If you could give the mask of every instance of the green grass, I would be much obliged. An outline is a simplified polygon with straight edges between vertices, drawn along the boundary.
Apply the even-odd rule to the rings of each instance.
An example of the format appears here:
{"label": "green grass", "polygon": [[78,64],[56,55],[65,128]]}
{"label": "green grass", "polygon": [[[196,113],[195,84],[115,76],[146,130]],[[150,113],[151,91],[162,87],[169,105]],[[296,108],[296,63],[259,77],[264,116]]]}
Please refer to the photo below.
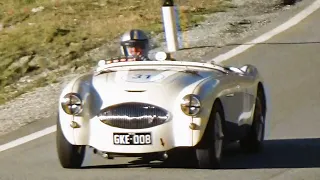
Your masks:
{"label": "green grass", "polygon": [[[117,38],[124,32],[133,28],[139,28],[148,32],[152,31],[156,33],[163,31],[162,26],[161,5],[163,0],[50,0],[2,0],[0,3],[0,22],[4,28],[0,33],[0,79],[0,103],[3,103],[23,93],[36,87],[45,85],[55,81],[50,77],[42,78],[24,88],[17,89],[15,85],[22,76],[39,74],[45,70],[55,70],[62,66],[67,65],[71,68],[80,64],[89,66],[95,63],[99,59],[86,59],[75,62],[75,59],[82,57],[84,53],[111,41]],[[180,7],[179,12],[182,31],[205,19],[203,15],[209,13],[224,11],[232,6],[228,0],[176,0],[175,3]],[[45,7],[41,12],[34,13],[30,10],[41,6]],[[67,70],[61,73],[68,73]],[[24,61],[19,60],[23,57]]]}

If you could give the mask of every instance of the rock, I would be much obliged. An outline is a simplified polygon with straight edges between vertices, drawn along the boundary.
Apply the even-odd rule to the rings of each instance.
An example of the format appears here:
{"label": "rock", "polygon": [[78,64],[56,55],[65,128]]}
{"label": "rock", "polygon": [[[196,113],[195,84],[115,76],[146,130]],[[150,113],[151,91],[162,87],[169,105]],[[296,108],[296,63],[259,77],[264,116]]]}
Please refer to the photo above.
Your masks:
{"label": "rock", "polygon": [[251,24],[252,22],[250,20],[244,19],[240,21],[239,20],[238,24],[243,25],[247,24]]}
{"label": "rock", "polygon": [[70,72],[73,73],[75,72],[76,68],[75,66],[74,66],[70,68]]}
{"label": "rock", "polygon": [[79,43],[72,42],[71,41],[70,46],[75,47],[81,46],[81,44]]}
{"label": "rock", "polygon": [[296,3],[296,0],[283,0],[283,4],[286,5],[292,5]]}
{"label": "rock", "polygon": [[43,6],[39,6],[41,7],[34,8],[33,7],[31,11],[34,13],[40,12],[44,10],[44,7]]}
{"label": "rock", "polygon": [[30,76],[25,76],[21,78],[20,77],[19,82],[24,83],[33,81],[30,79]]}
{"label": "rock", "polygon": [[70,30],[69,29],[57,28],[55,32],[54,31],[54,36],[60,36],[58,35],[63,36],[64,36],[70,33]]}
{"label": "rock", "polygon": [[10,70],[16,69],[25,65],[32,59],[32,56],[28,55],[30,56],[25,56],[20,58],[18,61],[11,64],[8,69],[12,69]]}
{"label": "rock", "polygon": [[46,68],[48,66],[48,62],[46,58],[38,56],[36,56],[28,63],[28,67],[29,66],[32,68]]}
{"label": "rock", "polygon": [[190,8],[189,6],[185,6],[181,5],[179,8],[179,11],[182,13],[188,12]]}
{"label": "rock", "polygon": [[86,67],[82,66],[81,66],[77,68],[75,72],[80,73],[85,73],[86,71]]}
{"label": "rock", "polygon": [[132,6],[120,8],[119,11],[129,11],[130,10],[131,11],[136,10],[141,6],[137,5],[136,6]]}

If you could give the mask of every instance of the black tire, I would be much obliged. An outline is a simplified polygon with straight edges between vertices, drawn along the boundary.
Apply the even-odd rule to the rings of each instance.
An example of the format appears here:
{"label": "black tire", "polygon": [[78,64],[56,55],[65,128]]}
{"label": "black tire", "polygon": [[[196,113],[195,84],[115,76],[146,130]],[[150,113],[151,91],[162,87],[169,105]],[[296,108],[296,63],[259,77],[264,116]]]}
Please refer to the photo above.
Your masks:
{"label": "black tire", "polygon": [[253,122],[249,132],[246,136],[246,137],[240,140],[240,146],[245,152],[254,153],[260,152],[263,148],[263,144],[265,131],[265,118],[263,109],[261,92],[259,92],[256,99],[255,106]]}
{"label": "black tire", "polygon": [[198,167],[202,169],[210,169],[214,168],[215,169],[220,168],[220,163],[222,155],[223,143],[223,132],[224,114],[223,109],[220,103],[216,102],[213,106],[206,130],[204,135],[201,141],[195,150],[198,163]]}
{"label": "black tire", "polygon": [[64,168],[80,168],[83,162],[85,155],[85,147],[87,146],[80,145],[82,146],[76,145],[74,145],[70,144],[64,136],[59,122],[57,123],[56,142],[57,151],[61,166]]}

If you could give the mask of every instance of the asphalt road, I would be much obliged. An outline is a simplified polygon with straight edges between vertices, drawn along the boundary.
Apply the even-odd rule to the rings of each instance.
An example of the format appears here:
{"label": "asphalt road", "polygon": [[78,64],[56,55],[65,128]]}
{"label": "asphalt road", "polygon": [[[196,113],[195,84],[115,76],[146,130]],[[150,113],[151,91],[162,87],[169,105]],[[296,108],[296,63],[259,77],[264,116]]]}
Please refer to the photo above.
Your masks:
{"label": "asphalt road", "polygon": [[[223,162],[222,169],[216,170],[206,170],[172,167],[165,164],[157,165],[131,165],[127,163],[135,159],[129,158],[124,158],[112,160],[106,160],[90,152],[86,157],[83,170],[72,170],[62,169],[58,161],[55,148],[55,133],[46,136],[0,153],[0,178],[5,180],[16,179],[48,180],[55,179],[93,179],[182,179],[243,179],[247,180],[254,179],[270,179],[274,180],[291,179],[320,179],[320,128],[320,78],[320,56],[317,55],[320,51],[320,9],[296,26],[276,36],[264,43],[255,46],[241,54],[229,60],[224,64],[235,65],[250,63],[258,67],[265,79],[270,99],[268,116],[267,137],[264,152],[256,155],[249,155],[241,153],[237,147],[232,147],[225,152]],[[13,134],[10,138],[19,135]]]}

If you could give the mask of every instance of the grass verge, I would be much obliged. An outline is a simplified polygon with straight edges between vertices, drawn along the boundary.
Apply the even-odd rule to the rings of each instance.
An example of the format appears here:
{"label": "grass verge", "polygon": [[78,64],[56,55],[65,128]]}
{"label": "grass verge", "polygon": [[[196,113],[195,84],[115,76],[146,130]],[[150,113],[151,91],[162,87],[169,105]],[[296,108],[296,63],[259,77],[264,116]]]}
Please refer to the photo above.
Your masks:
{"label": "grass verge", "polygon": [[[0,71],[2,72],[0,76],[0,104],[1,104],[37,87],[46,85],[56,81],[56,75],[52,75],[40,78],[22,87],[18,85],[22,77],[38,75],[46,71],[51,71],[59,69],[62,65],[71,68],[84,64],[88,67],[99,59],[82,59],[83,54],[90,50],[112,41],[117,38],[124,32],[133,28],[140,28],[155,35],[159,32],[163,32],[161,10],[162,1],[158,0],[86,0],[2,0],[0,3],[0,17]],[[179,11],[181,30],[185,30],[204,19],[203,15],[205,14],[223,11],[232,6],[229,0],[174,0],[177,6]],[[70,72],[65,70],[60,72],[59,76]]]}

